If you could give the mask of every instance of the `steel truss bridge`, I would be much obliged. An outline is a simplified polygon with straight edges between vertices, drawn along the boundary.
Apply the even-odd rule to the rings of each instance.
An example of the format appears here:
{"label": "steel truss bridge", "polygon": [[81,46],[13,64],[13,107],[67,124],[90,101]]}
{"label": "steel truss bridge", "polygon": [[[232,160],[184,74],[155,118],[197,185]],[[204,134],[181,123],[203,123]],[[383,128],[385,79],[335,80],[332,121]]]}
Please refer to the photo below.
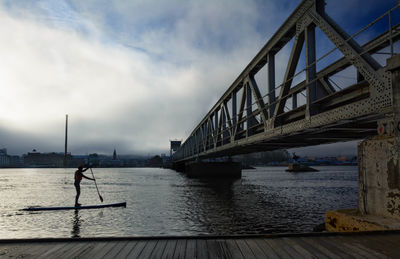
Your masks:
{"label": "steel truss bridge", "polygon": [[[393,115],[393,100],[391,74],[377,59],[383,50],[393,56],[393,45],[400,39],[400,25],[392,25],[392,14],[399,4],[369,24],[361,31],[351,36],[346,33],[337,23],[325,13],[325,4],[323,0],[303,0],[278,30],[253,59],[196,127],[173,156],[173,162],[178,163],[198,159],[298,147],[360,139],[377,134],[377,122]],[[357,35],[382,19],[388,21],[385,31],[361,46],[354,40]],[[276,85],[275,71],[277,68],[274,57],[286,46],[292,47],[281,85]],[[332,43],[333,49],[320,58],[316,59],[316,27]],[[339,89],[331,78],[351,67],[356,73],[354,84]],[[267,71],[266,94],[262,95],[256,79],[256,74],[263,68]],[[339,51],[342,55],[336,61],[317,71],[317,66],[334,51]],[[305,68],[297,73],[297,68],[301,58],[305,58]],[[297,79],[303,74],[302,80]],[[303,104],[299,101],[303,97]],[[304,55],[301,54],[304,46]]]}

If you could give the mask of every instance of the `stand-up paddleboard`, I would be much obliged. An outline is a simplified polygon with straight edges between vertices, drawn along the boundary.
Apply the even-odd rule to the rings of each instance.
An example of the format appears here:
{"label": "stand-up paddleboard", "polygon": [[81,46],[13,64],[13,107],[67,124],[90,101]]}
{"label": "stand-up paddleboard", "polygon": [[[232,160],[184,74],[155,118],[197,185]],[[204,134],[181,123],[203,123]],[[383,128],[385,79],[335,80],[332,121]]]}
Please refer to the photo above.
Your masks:
{"label": "stand-up paddleboard", "polygon": [[90,209],[96,209],[110,207],[126,207],[126,202],[123,202],[119,203],[110,204],[94,205],[83,206],[73,207],[30,207],[22,209],[24,211],[38,211],[57,210],[71,210]]}

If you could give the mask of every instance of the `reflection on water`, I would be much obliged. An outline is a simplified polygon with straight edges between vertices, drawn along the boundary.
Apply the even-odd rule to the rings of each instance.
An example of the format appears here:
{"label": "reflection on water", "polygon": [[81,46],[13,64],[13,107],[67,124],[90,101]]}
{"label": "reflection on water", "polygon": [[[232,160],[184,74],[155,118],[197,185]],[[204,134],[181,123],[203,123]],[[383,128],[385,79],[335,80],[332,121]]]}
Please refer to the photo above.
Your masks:
{"label": "reflection on water", "polygon": [[80,226],[81,224],[79,214],[79,210],[74,210],[73,225],[73,227],[71,233],[71,237],[74,238],[79,238],[80,236]]}
{"label": "reflection on water", "polygon": [[[288,173],[279,167],[266,167],[253,170],[244,170],[242,179],[192,179],[170,170],[149,168],[96,169],[97,182],[105,203],[127,202],[127,208],[106,208],[98,210],[21,212],[21,208],[34,205],[41,206],[73,206],[75,191],[73,184],[73,170],[63,169],[0,169],[0,236],[4,238],[53,237],[75,237],[112,236],[191,235],[206,234],[221,235],[311,231],[314,226],[322,222],[326,210],[344,208],[355,208],[357,201],[357,167],[321,167],[319,172],[296,174]],[[81,184],[82,191],[80,201],[84,205],[99,204],[98,196],[93,182],[84,180]]]}
{"label": "reflection on water", "polygon": [[181,216],[184,221],[190,223],[193,231],[198,231],[208,233],[232,233],[234,222],[231,220],[235,218],[234,211],[234,187],[235,183],[239,185],[241,180],[239,179],[232,180],[232,179],[188,179],[184,178],[183,186],[186,188],[176,188],[175,191],[176,195],[182,197],[184,208],[181,209],[185,212]]}

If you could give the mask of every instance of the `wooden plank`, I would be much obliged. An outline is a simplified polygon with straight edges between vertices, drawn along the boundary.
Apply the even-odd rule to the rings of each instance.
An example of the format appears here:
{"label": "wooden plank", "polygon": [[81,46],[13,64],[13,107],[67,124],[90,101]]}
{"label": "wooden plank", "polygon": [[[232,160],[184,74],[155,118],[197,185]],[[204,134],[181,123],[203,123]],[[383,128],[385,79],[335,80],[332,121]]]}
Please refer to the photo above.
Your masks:
{"label": "wooden plank", "polygon": [[367,242],[366,246],[372,248],[377,251],[383,254],[393,258],[400,258],[400,240],[397,239],[391,236],[383,235],[374,235],[372,236],[368,236],[364,237],[362,241],[363,241]]}
{"label": "wooden plank", "polygon": [[164,250],[164,254],[163,254],[162,258],[168,259],[169,258],[173,258],[174,253],[177,242],[177,240],[175,239],[170,239],[172,240],[168,240],[166,246]]}
{"label": "wooden plank", "polygon": [[74,245],[67,250],[64,250],[62,255],[56,257],[69,258],[73,258],[77,257],[81,254],[87,253],[88,252],[93,249],[94,249],[95,245],[90,242],[70,242],[71,245]]}
{"label": "wooden plank", "polygon": [[186,244],[187,240],[185,239],[181,239],[177,240],[176,248],[175,249],[173,258],[184,258],[185,256]]}
{"label": "wooden plank", "polygon": [[96,253],[98,254],[97,258],[100,258],[105,257],[105,256],[108,252],[112,250],[113,247],[117,245],[118,241],[110,241],[108,242],[107,242],[105,246],[100,250]]}
{"label": "wooden plank", "polygon": [[53,245],[51,249],[49,249],[43,253],[39,254],[37,258],[47,258],[52,257],[52,254],[59,250],[64,248],[67,244],[66,242],[62,243],[57,243]]}
{"label": "wooden plank", "polygon": [[136,245],[130,252],[127,257],[130,258],[139,258],[139,256],[143,250],[146,245],[148,241],[146,240],[140,240]]}
{"label": "wooden plank", "polygon": [[254,240],[262,251],[263,251],[267,258],[276,259],[281,258],[264,239],[258,238]]}
{"label": "wooden plank", "polygon": [[325,255],[330,258],[334,258],[340,259],[338,258],[342,258],[345,256],[340,256],[339,254],[335,254],[335,253],[324,246],[321,242],[317,242],[316,239],[315,239],[308,237],[301,237],[300,239],[315,249],[319,250],[320,251]]}
{"label": "wooden plank", "polygon": [[67,242],[65,246],[61,247],[58,249],[52,252],[51,257],[55,258],[59,257],[66,258],[73,253],[79,251],[79,249],[80,249],[85,246],[85,243],[81,242]]}
{"label": "wooden plank", "polygon": [[61,246],[57,248],[59,249],[50,249],[43,253],[39,255],[38,254],[38,258],[47,258],[51,257],[54,258],[61,257],[69,251],[74,248],[72,242],[66,242]]}
{"label": "wooden plank", "polygon": [[118,258],[127,258],[129,254],[134,248],[138,243],[138,241],[136,240],[130,240],[120,251],[117,255]]}
{"label": "wooden plank", "polygon": [[400,243],[400,234],[384,234],[380,235],[371,235],[371,237],[381,240],[383,242],[388,243],[396,247],[398,247]]}
{"label": "wooden plank", "polygon": [[327,259],[329,258],[318,250],[312,247],[301,241],[302,240],[298,237],[295,238],[284,238],[285,242],[286,242],[292,247],[300,254],[304,257],[310,258],[315,256],[315,257],[323,259]]}
{"label": "wooden plank", "polygon": [[52,242],[50,243],[38,243],[34,245],[37,247],[32,250],[31,249],[32,256],[33,254],[36,259],[39,255],[48,251],[52,248],[53,248],[54,243]]}
{"label": "wooden plank", "polygon": [[294,249],[291,244],[286,241],[289,239],[285,238],[279,238],[279,241],[283,242],[280,244],[282,245],[284,250],[288,252],[293,258],[297,258],[306,257],[306,255],[304,255]]}
{"label": "wooden plank", "polygon": [[150,258],[155,259],[163,258],[162,257],[163,253],[167,243],[167,240],[163,240],[159,240],[158,241],[154,249],[152,254],[151,254]]}
{"label": "wooden plank", "polygon": [[230,239],[229,239],[225,242],[227,249],[228,254],[229,252],[229,258],[236,259],[241,259],[245,258],[239,248],[237,244],[234,240]]}
{"label": "wooden plank", "polygon": [[263,240],[268,243],[279,256],[281,258],[292,258],[292,257],[283,247],[280,242],[276,241],[279,239],[275,238],[267,238]]}
{"label": "wooden plank", "polygon": [[352,256],[350,254],[346,253],[346,251],[342,249],[343,248],[337,246],[333,243],[329,242],[326,238],[327,237],[308,237],[305,239],[310,240],[314,240],[320,245],[325,248],[329,251],[337,255],[342,258],[348,257]]}
{"label": "wooden plank", "polygon": [[[356,258],[360,258],[361,256],[352,249],[347,246],[343,246],[343,242],[339,242],[336,238],[337,237],[325,237],[323,241],[327,243],[325,244],[329,244],[333,246],[337,249],[339,249],[349,257]],[[335,251],[334,249],[333,251]]]}
{"label": "wooden plank", "polygon": [[8,253],[7,257],[14,257],[18,258],[29,257],[34,257],[39,253],[44,252],[49,249],[48,245],[50,245],[47,243],[27,243],[29,244],[24,244],[20,246],[16,245],[13,249],[8,251]]}
{"label": "wooden plank", "polygon": [[[26,246],[26,244],[21,244],[17,243],[19,244],[1,244],[0,247],[0,256],[5,257],[12,257],[15,253],[16,255],[17,251],[21,250],[24,245]],[[16,257],[15,255],[14,257]]]}
{"label": "wooden plank", "polygon": [[150,258],[151,254],[152,254],[155,247],[157,243],[157,240],[148,240],[145,246],[141,252],[138,256],[138,257],[143,258]]}
{"label": "wooden plank", "polygon": [[[385,234],[379,235],[383,237],[391,240],[397,244],[399,244],[400,242],[400,233],[389,233]],[[400,30],[399,31],[400,33]]]}
{"label": "wooden plank", "polygon": [[115,241],[116,243],[102,258],[116,258],[117,256],[123,249],[128,243],[128,241]]}
{"label": "wooden plank", "polygon": [[361,250],[352,244],[347,243],[350,241],[347,239],[343,239],[339,236],[334,236],[336,237],[328,237],[326,238],[327,242],[330,242],[335,244],[335,246],[339,247],[347,253],[357,258],[361,257],[366,258],[377,258],[371,254],[364,252],[366,251]]}
{"label": "wooden plank", "polygon": [[34,255],[34,251],[43,247],[40,247],[40,244],[28,243],[29,244],[24,244],[20,246],[20,244],[14,244],[12,248],[10,247],[7,248],[9,249],[4,249],[3,252],[7,254],[7,257],[12,257],[21,258]]}
{"label": "wooden plank", "polygon": [[235,240],[240,250],[245,258],[256,258],[249,247],[244,239],[238,239],[236,240]]}
{"label": "wooden plank", "polygon": [[86,249],[81,250],[83,251],[78,251],[77,255],[76,253],[75,256],[75,257],[92,258],[98,258],[102,256],[99,256],[99,252],[107,245],[107,242],[103,241],[94,241],[87,245]]}
{"label": "wooden plank", "polygon": [[187,241],[185,254],[185,258],[196,258],[196,240],[194,239],[190,239],[188,240]]}
{"label": "wooden plank", "polygon": [[362,242],[365,238],[365,236],[359,237],[355,237],[350,236],[346,237],[337,237],[346,241],[346,245],[350,245],[356,249],[359,254],[366,257],[371,256],[375,258],[387,258],[387,256],[374,249],[374,247],[371,247],[372,243],[368,243],[365,245],[362,244]]}
{"label": "wooden plank", "polygon": [[220,248],[221,253],[221,257],[224,258],[232,258],[231,254],[229,250],[229,248],[226,242],[226,239],[218,239],[217,242]]}
{"label": "wooden plank", "polygon": [[207,246],[208,254],[209,258],[224,258],[224,252],[221,247],[220,243],[222,242],[215,239],[210,239],[208,240],[207,241]]}
{"label": "wooden plank", "polygon": [[48,242],[45,242],[41,243],[26,243],[23,245],[18,249],[13,249],[13,256],[18,257],[37,257],[41,254],[45,253],[49,250],[53,248],[53,246],[51,246],[55,243]]}
{"label": "wooden plank", "polygon": [[[385,254],[381,252],[387,244],[383,243],[378,243],[381,241],[372,241],[372,242],[366,239],[367,236],[356,237],[354,236],[350,236],[350,239],[353,245],[359,249],[376,257],[377,258],[388,258]],[[398,250],[399,245],[395,246]]]}
{"label": "wooden plank", "polygon": [[209,240],[211,239],[207,240],[206,239],[207,247],[208,257],[211,258],[221,258],[219,249],[220,249],[219,245],[217,244],[215,239]]}
{"label": "wooden plank", "polygon": [[208,256],[207,249],[207,245],[206,240],[201,239],[197,239],[196,242],[197,258],[209,258]]}
{"label": "wooden plank", "polygon": [[93,241],[91,242],[85,242],[86,244],[81,250],[77,251],[78,252],[73,255],[77,258],[80,258],[86,256],[86,255],[91,253],[92,250],[98,251],[96,250],[103,248],[101,247],[105,246],[105,242],[100,243],[99,241]]}
{"label": "wooden plank", "polygon": [[47,252],[48,251],[52,249],[55,244],[52,242],[50,243],[37,243],[33,245],[36,247],[34,247],[27,252],[30,253],[30,254],[37,258],[40,255]]}
{"label": "wooden plank", "polygon": [[255,241],[255,239],[247,239],[245,240],[247,244],[256,258],[266,258],[266,254],[262,251]]}

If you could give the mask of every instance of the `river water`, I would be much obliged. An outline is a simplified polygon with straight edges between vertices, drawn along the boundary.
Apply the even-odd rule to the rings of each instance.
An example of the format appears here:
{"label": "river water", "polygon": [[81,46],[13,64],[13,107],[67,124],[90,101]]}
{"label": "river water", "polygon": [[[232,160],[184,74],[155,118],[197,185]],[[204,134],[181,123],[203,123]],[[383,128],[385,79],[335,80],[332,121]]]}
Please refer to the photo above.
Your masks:
{"label": "river water", "polygon": [[[190,179],[179,173],[168,169],[148,168],[133,168],[93,169],[99,189],[105,203],[127,202],[127,208],[106,208],[93,210],[25,212],[19,209],[30,206],[73,206],[75,194],[73,182],[74,169],[0,169],[0,238],[71,237],[82,237],[186,235],[217,235],[304,232],[310,232],[317,225],[323,222],[325,210],[357,207],[357,167],[347,166],[333,166],[331,167],[316,167],[320,172],[296,173],[286,173],[284,167],[261,167],[254,170],[243,170],[243,178],[235,180]],[[101,204],[93,182],[83,178],[81,185],[81,195],[80,202],[84,205]],[[90,171],[85,171],[86,175],[90,176]]]}

